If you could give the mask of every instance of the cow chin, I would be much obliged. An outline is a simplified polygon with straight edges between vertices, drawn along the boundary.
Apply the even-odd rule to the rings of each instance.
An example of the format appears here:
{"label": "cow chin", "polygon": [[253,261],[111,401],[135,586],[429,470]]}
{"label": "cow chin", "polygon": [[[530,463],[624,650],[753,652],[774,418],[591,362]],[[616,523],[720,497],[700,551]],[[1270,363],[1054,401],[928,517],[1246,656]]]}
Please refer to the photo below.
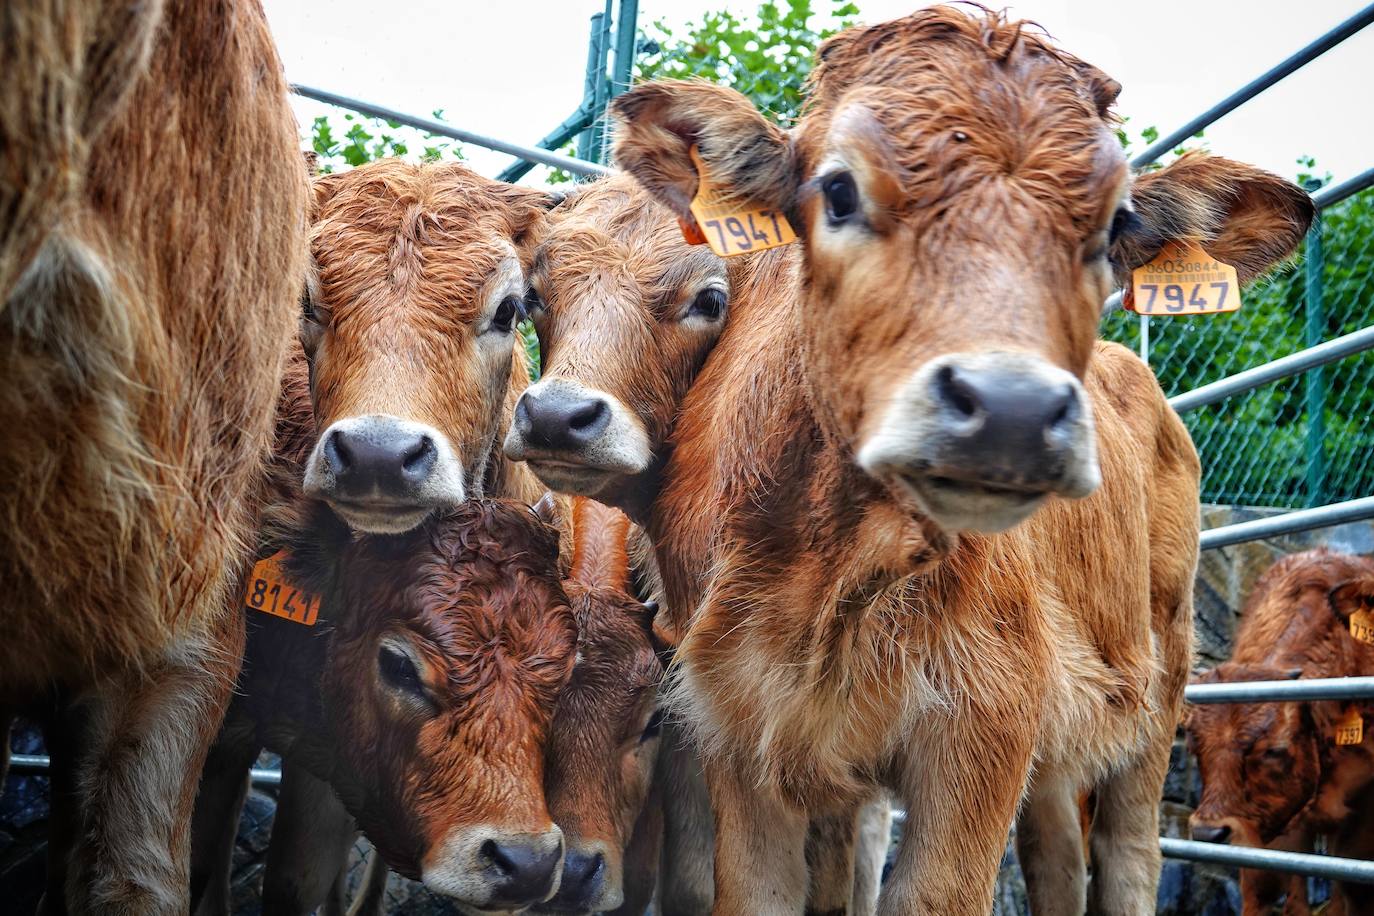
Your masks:
{"label": "cow chin", "polygon": [[890,485],[906,503],[948,532],[1002,532],[1024,522],[1052,496],[1085,498],[1101,484],[1094,424],[1086,393],[1074,376],[1026,353],[957,353],[929,361],[906,380],[886,399],[890,405],[857,450],[857,463],[869,475]]}

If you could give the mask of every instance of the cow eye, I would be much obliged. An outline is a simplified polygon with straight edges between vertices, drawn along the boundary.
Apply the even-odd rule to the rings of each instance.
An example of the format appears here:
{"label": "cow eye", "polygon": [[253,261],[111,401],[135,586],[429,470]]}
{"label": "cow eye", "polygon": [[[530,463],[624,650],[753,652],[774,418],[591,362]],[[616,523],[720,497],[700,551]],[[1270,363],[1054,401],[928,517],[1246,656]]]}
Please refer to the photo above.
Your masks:
{"label": "cow eye", "polygon": [[839,172],[826,177],[821,185],[826,203],[827,214],[830,220],[835,223],[843,222],[854,214],[858,208],[858,191],[851,174],[847,172]]}
{"label": "cow eye", "polygon": [[501,333],[510,333],[522,310],[520,299],[512,295],[502,300],[491,321],[491,328]]}
{"label": "cow eye", "polygon": [[390,686],[398,690],[422,696],[424,695],[423,684],[418,670],[413,660],[407,654],[384,644],[378,651],[378,666],[382,679]]}
{"label": "cow eye", "polygon": [[544,303],[537,290],[532,287],[525,294],[522,301],[523,309],[526,315],[532,315],[536,312],[544,308]]}
{"label": "cow eye", "polygon": [[727,297],[723,290],[713,287],[701,291],[694,298],[688,311],[688,317],[697,316],[712,321],[719,319],[726,309]]}
{"label": "cow eye", "polygon": [[316,304],[308,290],[303,292],[300,301],[302,318],[307,322],[318,325],[326,324],[327,315]]}
{"label": "cow eye", "polygon": [[658,736],[661,730],[664,717],[664,711],[661,707],[655,709],[640,737],[640,743],[646,742]]}
{"label": "cow eye", "polygon": [[1115,213],[1109,231],[1109,245],[1115,243],[1123,233],[1132,228],[1138,223],[1139,217],[1131,210],[1125,207],[1119,207]]}

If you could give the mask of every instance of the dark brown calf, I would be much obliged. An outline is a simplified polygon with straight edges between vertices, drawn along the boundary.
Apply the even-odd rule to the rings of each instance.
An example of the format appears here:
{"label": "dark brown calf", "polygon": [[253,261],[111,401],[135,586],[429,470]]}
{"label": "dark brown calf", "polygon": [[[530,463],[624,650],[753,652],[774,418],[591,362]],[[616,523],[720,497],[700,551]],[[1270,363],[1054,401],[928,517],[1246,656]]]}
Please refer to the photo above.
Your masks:
{"label": "dark brown calf", "polygon": [[620,512],[583,498],[574,500],[572,518],[574,549],[570,579],[565,584],[578,624],[577,660],[571,679],[559,698],[550,739],[546,787],[549,811],[564,833],[567,849],[561,886],[554,898],[535,911],[582,913],[613,911],[629,914],[644,912],[654,889],[661,815],[648,801],[659,741],[658,689],[664,670],[662,647],[653,636],[654,606],[642,604],[631,595],[627,546],[631,522]]}
{"label": "dark brown calf", "polygon": [[[1197,755],[1203,782],[1203,796],[1191,819],[1194,839],[1309,852],[1318,834],[1329,834],[1335,853],[1367,859],[1374,852],[1363,832],[1374,811],[1374,703],[1331,702],[1198,705],[1190,708],[1186,722],[1191,746]],[[1244,607],[1232,659],[1197,677],[1199,683],[1353,676],[1374,673],[1374,647],[1352,639],[1347,627],[1350,614],[1374,601],[1374,560],[1318,549],[1282,558],[1261,576]],[[1267,913],[1283,892],[1291,896],[1284,913],[1302,913],[1306,898],[1304,882],[1283,880],[1270,872],[1240,871],[1244,913],[1249,916]],[[1364,741],[1350,747],[1336,744],[1337,723],[1353,710],[1364,717]],[[1337,886],[1347,914],[1374,913],[1374,904],[1362,888]]]}

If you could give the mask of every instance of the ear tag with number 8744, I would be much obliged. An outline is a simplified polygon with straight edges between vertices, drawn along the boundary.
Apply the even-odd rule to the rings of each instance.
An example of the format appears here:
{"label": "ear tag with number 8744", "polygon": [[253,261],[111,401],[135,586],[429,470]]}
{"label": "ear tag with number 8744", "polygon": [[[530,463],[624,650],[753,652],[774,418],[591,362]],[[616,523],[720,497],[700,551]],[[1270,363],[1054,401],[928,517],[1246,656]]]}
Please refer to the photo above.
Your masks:
{"label": "ear tag with number 8744", "polygon": [[313,626],[317,621],[320,608],[320,597],[298,588],[289,581],[284,568],[284,563],[288,556],[287,551],[283,550],[256,563],[249,578],[244,600],[245,606],[250,609],[276,616],[307,626]]}
{"label": "ear tag with number 8744", "polygon": [[1131,287],[1124,303],[1126,309],[1148,316],[1210,315],[1237,311],[1241,306],[1240,290],[1235,268],[1208,255],[1197,242],[1171,242],[1150,262],[1133,270]]}
{"label": "ear tag with number 8744", "polygon": [[697,225],[692,227],[686,219],[680,219],[684,237],[689,244],[708,244],[717,255],[729,257],[780,247],[796,240],[795,233],[784,215],[779,211],[754,205],[723,201],[712,187],[706,167],[694,145],[690,152],[698,173],[698,192],[690,206]]}

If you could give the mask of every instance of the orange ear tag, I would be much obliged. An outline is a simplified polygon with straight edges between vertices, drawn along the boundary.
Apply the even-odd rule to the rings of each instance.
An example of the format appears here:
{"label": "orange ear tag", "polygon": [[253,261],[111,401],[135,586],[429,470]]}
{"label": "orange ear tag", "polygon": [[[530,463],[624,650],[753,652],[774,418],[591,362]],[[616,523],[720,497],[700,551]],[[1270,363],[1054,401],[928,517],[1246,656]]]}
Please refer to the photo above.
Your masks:
{"label": "orange ear tag", "polygon": [[689,151],[698,172],[699,184],[697,194],[690,206],[697,225],[689,228],[682,219],[684,237],[689,244],[708,244],[715,253],[723,257],[730,257],[779,247],[796,241],[795,233],[783,214],[773,209],[726,201],[711,185],[706,166],[694,145]]}
{"label": "orange ear tag", "polygon": [[1356,709],[1352,708],[1347,715],[1337,722],[1336,728],[1335,743],[1340,746],[1360,745],[1363,740],[1363,724],[1362,717]]}
{"label": "orange ear tag", "polygon": [[1351,614],[1349,621],[1350,634],[1356,640],[1362,643],[1374,645],[1374,617],[1368,610],[1360,609]]}
{"label": "orange ear tag", "polygon": [[288,554],[284,549],[268,558],[258,561],[252,570],[244,600],[247,608],[312,627],[317,621],[320,607],[320,597],[296,588],[287,577],[283,566]]}
{"label": "orange ear tag", "polygon": [[1148,316],[1212,315],[1236,311],[1241,307],[1240,289],[1235,268],[1212,258],[1197,242],[1173,242],[1166,245],[1155,259],[1133,271],[1132,286],[1122,305],[1127,309]]}

